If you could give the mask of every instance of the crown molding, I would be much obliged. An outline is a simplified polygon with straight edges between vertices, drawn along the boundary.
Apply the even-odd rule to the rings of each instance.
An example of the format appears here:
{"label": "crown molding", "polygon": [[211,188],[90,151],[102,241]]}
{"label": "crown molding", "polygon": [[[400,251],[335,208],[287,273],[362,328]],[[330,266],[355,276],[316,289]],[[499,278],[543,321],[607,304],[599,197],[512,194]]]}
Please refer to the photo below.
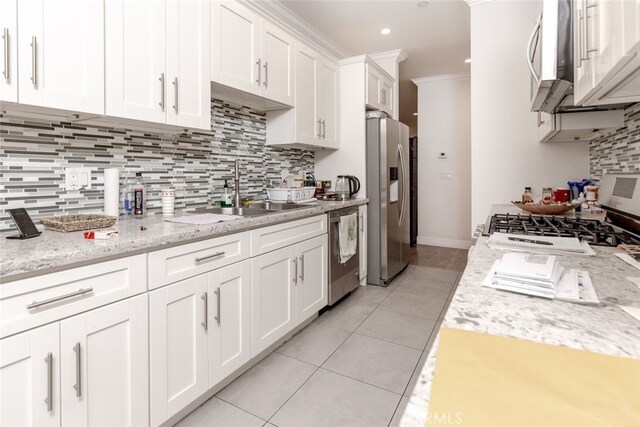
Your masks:
{"label": "crown molding", "polygon": [[366,55],[361,55],[344,58],[338,61],[339,65],[348,65],[360,63],[364,63],[370,60],[369,56],[365,54]]}
{"label": "crown molding", "polygon": [[467,4],[470,7],[475,6],[494,1],[495,0],[464,0]]}
{"label": "crown molding", "polygon": [[462,73],[455,73],[442,75],[430,76],[420,78],[412,79],[411,81],[418,86],[425,83],[435,82],[442,81],[457,81],[470,79],[470,72],[464,72]]}
{"label": "crown molding", "polygon": [[322,51],[335,59],[342,59],[351,55],[349,52],[336,44],[282,4],[276,0],[239,0],[240,2],[280,25],[297,37],[317,49]]}
{"label": "crown molding", "polygon": [[383,61],[392,60],[399,63],[407,59],[408,57],[407,53],[402,49],[398,49],[390,51],[371,54],[368,56],[375,61]]}

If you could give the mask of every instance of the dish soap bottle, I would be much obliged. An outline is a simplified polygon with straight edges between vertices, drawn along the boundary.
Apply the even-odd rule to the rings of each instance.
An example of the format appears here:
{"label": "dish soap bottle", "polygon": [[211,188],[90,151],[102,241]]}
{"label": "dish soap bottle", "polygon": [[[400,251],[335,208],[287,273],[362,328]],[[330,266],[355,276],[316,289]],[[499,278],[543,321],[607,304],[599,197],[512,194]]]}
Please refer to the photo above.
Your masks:
{"label": "dish soap bottle", "polygon": [[220,204],[222,208],[228,207],[232,207],[232,195],[231,195],[227,180],[225,178],[225,182],[223,187],[224,191]]}
{"label": "dish soap bottle", "polygon": [[142,172],[136,172],[136,178],[134,183],[132,187],[133,203],[132,209],[132,213],[134,217],[139,219],[143,218],[146,213],[146,190],[142,178]]}

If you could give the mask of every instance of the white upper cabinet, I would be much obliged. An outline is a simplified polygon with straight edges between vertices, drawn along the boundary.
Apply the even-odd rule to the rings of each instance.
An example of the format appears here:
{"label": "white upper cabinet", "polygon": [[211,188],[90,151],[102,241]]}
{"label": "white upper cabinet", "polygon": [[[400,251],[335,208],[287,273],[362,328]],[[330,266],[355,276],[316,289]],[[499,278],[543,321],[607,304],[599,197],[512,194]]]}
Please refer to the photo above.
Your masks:
{"label": "white upper cabinet", "polygon": [[0,27],[1,43],[0,50],[2,53],[2,73],[0,76],[0,101],[14,102],[18,102],[17,47],[17,0],[2,0],[0,3]]}
{"label": "white upper cabinet", "polygon": [[105,4],[105,68],[106,100],[105,111],[106,115],[161,123],[166,123],[166,107],[165,38],[165,1],[147,0],[108,0]]}
{"label": "white upper cabinet", "polygon": [[98,114],[104,114],[104,0],[19,0],[18,5],[18,71],[19,103]]}
{"label": "white upper cabinet", "polygon": [[277,102],[284,105],[293,105],[293,37],[284,30],[235,1],[216,2],[212,2],[212,50],[211,77],[214,82]]}
{"label": "white upper cabinet", "polygon": [[319,99],[318,106],[321,129],[320,130],[321,145],[327,148],[338,148],[339,142],[339,115],[338,96],[339,90],[337,64],[331,61],[325,59],[321,61],[319,71],[319,83],[317,87],[318,99]]}
{"label": "white upper cabinet", "polygon": [[573,1],[576,20],[574,27],[574,101],[577,105],[602,105],[640,101],[640,3],[636,0],[619,1],[603,0]]}
{"label": "white upper cabinet", "polygon": [[318,103],[318,86],[319,54],[301,43],[298,43],[295,51],[295,65],[296,80],[295,89],[295,114],[296,118],[295,122],[296,136],[296,141],[305,144],[317,144],[321,136],[321,119],[319,118]]}
{"label": "white upper cabinet", "polygon": [[212,3],[212,47],[211,64],[212,80],[219,83],[244,91],[252,93],[259,93],[261,84],[261,77],[262,66],[260,58],[260,20],[259,16],[247,8],[234,1]]}
{"label": "white upper cabinet", "polygon": [[174,125],[210,130],[211,126],[210,91],[210,62],[211,49],[210,16],[210,0],[172,0],[166,2],[166,22],[167,26],[166,37],[166,61],[167,123]]}
{"label": "white upper cabinet", "polygon": [[393,101],[394,98],[393,93],[393,80],[385,76],[383,76],[381,80],[380,87],[380,109],[386,112],[391,116],[393,116],[393,108],[394,110]]}
{"label": "white upper cabinet", "polygon": [[366,84],[365,94],[367,107],[370,109],[383,111],[387,113],[391,116],[393,115],[393,90],[394,80],[374,64],[367,62],[365,66],[365,70],[366,76],[365,80]]}

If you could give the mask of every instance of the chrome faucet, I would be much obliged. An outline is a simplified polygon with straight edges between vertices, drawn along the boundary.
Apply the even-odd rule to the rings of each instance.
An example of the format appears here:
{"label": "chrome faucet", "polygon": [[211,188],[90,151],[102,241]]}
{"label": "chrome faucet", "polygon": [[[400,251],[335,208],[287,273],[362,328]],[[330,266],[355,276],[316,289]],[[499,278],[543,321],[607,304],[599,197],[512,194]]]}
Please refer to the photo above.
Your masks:
{"label": "chrome faucet", "polygon": [[240,160],[236,158],[235,163],[235,173],[234,177],[235,191],[235,206],[236,208],[240,208],[241,201],[240,190]]}

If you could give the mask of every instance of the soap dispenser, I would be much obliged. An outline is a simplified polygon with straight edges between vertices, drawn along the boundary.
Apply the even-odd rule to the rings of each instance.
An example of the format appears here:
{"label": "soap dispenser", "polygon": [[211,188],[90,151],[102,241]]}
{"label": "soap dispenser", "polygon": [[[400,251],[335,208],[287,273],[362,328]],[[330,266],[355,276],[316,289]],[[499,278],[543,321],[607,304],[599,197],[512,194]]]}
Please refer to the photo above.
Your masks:
{"label": "soap dispenser", "polygon": [[225,208],[226,207],[232,207],[232,195],[231,195],[227,180],[225,178],[224,188],[223,186],[224,191],[220,203],[221,207]]}

